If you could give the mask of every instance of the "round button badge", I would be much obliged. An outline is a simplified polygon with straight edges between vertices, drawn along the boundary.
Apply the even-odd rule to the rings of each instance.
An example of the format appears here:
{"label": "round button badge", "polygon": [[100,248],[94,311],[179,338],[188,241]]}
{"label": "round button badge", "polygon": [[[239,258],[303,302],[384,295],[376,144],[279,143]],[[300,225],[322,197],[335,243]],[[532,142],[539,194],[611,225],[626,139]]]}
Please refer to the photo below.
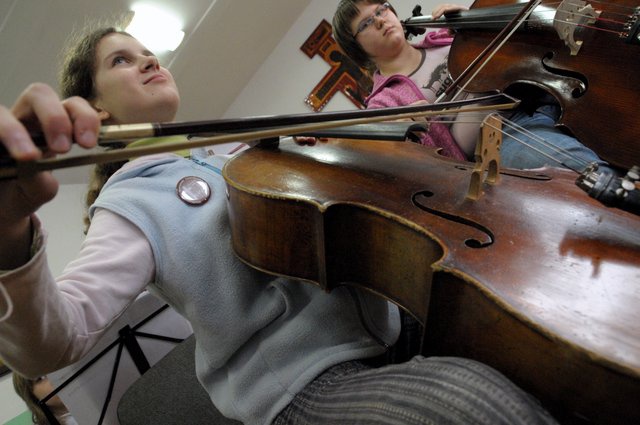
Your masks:
{"label": "round button badge", "polygon": [[176,190],[178,197],[184,202],[190,205],[200,205],[206,203],[209,199],[211,195],[211,190],[207,182],[201,178],[194,176],[188,176],[183,178],[177,183]]}

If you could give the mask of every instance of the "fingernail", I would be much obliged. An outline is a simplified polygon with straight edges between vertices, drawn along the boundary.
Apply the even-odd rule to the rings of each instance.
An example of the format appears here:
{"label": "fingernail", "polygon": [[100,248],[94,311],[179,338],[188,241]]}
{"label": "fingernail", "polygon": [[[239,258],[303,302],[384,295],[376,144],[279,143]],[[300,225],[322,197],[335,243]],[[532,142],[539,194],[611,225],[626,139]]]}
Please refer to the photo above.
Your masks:
{"label": "fingernail", "polygon": [[94,142],[96,138],[96,133],[91,130],[87,130],[82,132],[79,136],[79,138],[78,142],[79,142],[84,145],[88,145],[93,143]]}
{"label": "fingernail", "polygon": [[66,135],[62,134],[60,134],[54,138],[52,146],[55,150],[65,150],[69,148],[71,143],[69,139]]}
{"label": "fingernail", "polygon": [[8,150],[13,157],[17,159],[23,159],[26,157],[30,157],[39,151],[33,145],[29,139],[21,134],[14,134],[7,138],[7,140],[12,140],[12,143],[8,144],[7,147]]}
{"label": "fingernail", "polygon": [[26,143],[17,143],[19,144],[12,145],[9,149],[11,153],[15,155],[18,154],[31,153],[38,150],[33,147],[33,146]]}

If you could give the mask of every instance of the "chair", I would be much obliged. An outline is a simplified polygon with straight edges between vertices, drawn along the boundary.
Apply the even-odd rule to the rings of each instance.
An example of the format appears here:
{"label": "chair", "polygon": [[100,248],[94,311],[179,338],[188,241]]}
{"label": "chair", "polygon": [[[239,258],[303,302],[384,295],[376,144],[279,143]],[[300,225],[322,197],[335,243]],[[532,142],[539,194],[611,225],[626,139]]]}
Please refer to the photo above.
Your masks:
{"label": "chair", "polygon": [[190,336],[151,368],[131,386],[126,391],[121,398],[117,410],[117,415],[121,425],[181,425],[185,424],[196,425],[242,425],[237,421],[225,418],[213,405],[207,393],[197,380],[195,373],[195,359],[194,355],[195,343],[194,337]]}

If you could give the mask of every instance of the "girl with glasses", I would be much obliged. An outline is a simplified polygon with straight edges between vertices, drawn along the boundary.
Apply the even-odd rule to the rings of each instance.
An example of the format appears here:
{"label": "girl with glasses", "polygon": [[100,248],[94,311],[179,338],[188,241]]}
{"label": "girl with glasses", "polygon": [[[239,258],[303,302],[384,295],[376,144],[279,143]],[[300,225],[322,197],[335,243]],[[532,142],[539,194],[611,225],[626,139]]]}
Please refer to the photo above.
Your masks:
{"label": "girl with glasses", "polygon": [[[359,65],[370,70],[373,74],[374,86],[366,102],[368,109],[434,102],[452,83],[447,64],[450,45],[454,39],[447,29],[429,32],[415,46],[405,39],[403,27],[392,6],[387,2],[380,0],[341,0],[334,15],[333,22],[334,37],[345,53]],[[562,132],[554,126],[561,110],[550,95],[537,93],[532,111],[519,110],[503,113],[512,123],[532,132],[533,136],[505,125],[501,150],[501,166],[521,169],[548,166],[564,166],[581,172],[591,162],[605,164],[597,155],[574,138]],[[422,144],[440,148],[443,155],[457,159],[473,159],[481,121],[488,112],[465,112],[451,118],[454,124],[439,123],[436,119],[430,123],[430,131],[422,138]],[[432,17],[437,20],[446,13],[466,9],[462,6],[447,4],[438,6],[433,10]],[[463,94],[458,100],[467,98],[470,94]],[[547,145],[558,147],[563,153]]]}

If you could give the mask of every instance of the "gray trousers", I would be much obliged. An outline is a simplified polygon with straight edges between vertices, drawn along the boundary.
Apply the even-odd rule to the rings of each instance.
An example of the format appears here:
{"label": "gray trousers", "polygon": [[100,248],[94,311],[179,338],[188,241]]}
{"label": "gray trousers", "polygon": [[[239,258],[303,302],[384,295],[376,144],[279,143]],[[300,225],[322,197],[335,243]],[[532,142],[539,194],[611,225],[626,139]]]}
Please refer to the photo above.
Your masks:
{"label": "gray trousers", "polygon": [[478,362],[467,359],[451,357],[430,357],[416,356],[407,362],[374,368],[357,361],[346,362],[330,368],[308,385],[274,421],[274,425],[380,424],[391,425],[433,424],[487,425],[546,424],[557,424],[533,397],[523,391],[496,370]]}

